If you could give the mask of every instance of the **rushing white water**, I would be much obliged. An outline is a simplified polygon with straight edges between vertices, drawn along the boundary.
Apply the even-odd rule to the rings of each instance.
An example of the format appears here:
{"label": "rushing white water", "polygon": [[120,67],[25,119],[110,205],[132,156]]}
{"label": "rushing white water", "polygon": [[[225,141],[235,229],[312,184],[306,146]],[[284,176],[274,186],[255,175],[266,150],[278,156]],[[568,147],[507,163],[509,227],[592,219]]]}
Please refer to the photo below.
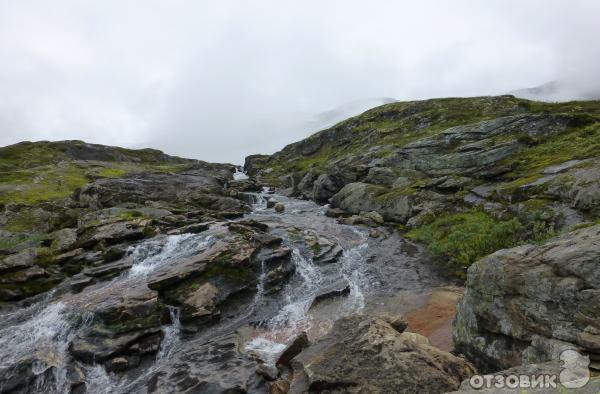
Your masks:
{"label": "rushing white water", "polygon": [[206,236],[202,234],[182,234],[180,235],[172,235],[165,238],[159,238],[154,240],[150,240],[136,246],[130,247],[128,252],[134,259],[134,263],[129,272],[129,277],[143,276],[147,275],[159,267],[186,256],[194,253],[209,246],[214,239],[210,236]]}
{"label": "rushing white water", "polygon": [[303,256],[297,248],[293,248],[292,253],[292,260],[295,266],[296,272],[301,278],[300,284],[286,286],[285,291],[287,300],[287,304],[268,322],[267,327],[272,330],[287,328],[292,331],[296,331],[301,327],[306,327],[309,323],[307,313],[316,295],[316,293],[322,280],[322,273],[314,264],[311,258]]}
{"label": "rushing white water", "polygon": [[[285,213],[273,216],[273,210],[255,209],[254,216],[263,217],[268,220],[276,220],[319,236],[322,231],[334,239],[340,239],[338,243],[343,249],[343,253],[335,265],[326,267],[316,265],[313,261],[311,252],[289,240],[285,242],[292,250],[292,259],[295,269],[295,279],[290,280],[282,291],[284,301],[282,306],[273,317],[260,325],[258,335],[246,343],[245,349],[267,363],[274,363],[286,344],[302,331],[316,330],[321,333],[329,323],[315,320],[311,308],[316,297],[331,288],[331,274],[346,282],[350,292],[331,318],[334,319],[343,315],[359,312],[365,307],[365,293],[369,286],[365,271],[365,257],[368,251],[368,239],[366,231],[338,224],[334,219],[326,218],[324,214],[327,207],[320,207],[311,202],[290,199],[280,196],[275,196],[286,205]],[[334,268],[338,269],[337,275]]]}
{"label": "rushing white water", "polygon": [[345,309],[349,312],[359,312],[365,307],[365,291],[368,286],[368,282],[365,278],[364,271],[364,254],[368,248],[368,244],[365,242],[356,247],[344,251],[344,252],[341,258],[342,268],[342,274],[346,280],[350,289],[350,293],[346,301]]}
{"label": "rushing white water", "polygon": [[20,362],[31,365],[32,374],[37,377],[35,381],[36,391],[43,392],[62,392],[67,390],[66,365],[68,359],[67,350],[69,344],[76,334],[77,330],[87,326],[91,323],[92,315],[85,313],[79,317],[70,313],[65,304],[61,302],[55,302],[49,304],[41,310],[36,306],[28,308],[27,312],[31,313],[30,317],[19,324],[13,325],[0,330],[0,358],[0,368],[7,374],[12,374],[10,368]]}
{"label": "rushing white water", "polygon": [[239,167],[236,167],[235,171],[233,175],[233,179],[236,180],[244,180],[249,178],[247,174],[245,172],[241,171]]}
{"label": "rushing white water", "polygon": [[157,362],[159,362],[165,359],[168,359],[172,352],[180,342],[181,323],[180,322],[180,309],[170,306],[169,309],[171,324],[164,327],[163,330],[164,337],[161,343],[161,346],[156,358]]}
{"label": "rushing white water", "polygon": [[[78,295],[69,302],[53,297],[52,293],[31,307],[0,317],[0,321],[5,322],[0,330],[0,373],[9,374],[14,366],[29,362],[34,377],[34,388],[36,392],[66,393],[70,390],[67,378],[67,365],[70,361],[68,346],[78,332],[91,324],[93,315],[87,312],[81,313],[80,307],[104,292],[106,288],[114,288],[132,286],[141,281],[145,281],[148,274],[160,267],[203,250],[212,244],[213,239],[210,235],[200,234],[183,234],[153,238],[128,249],[128,256],[133,257],[133,265],[128,272]],[[84,368],[86,379],[86,389],[88,393],[126,392],[113,375],[107,373],[102,365],[94,365]],[[172,324],[163,327],[164,338],[156,358],[156,365],[167,359],[179,343],[180,335],[179,311],[174,308],[170,310]]]}
{"label": "rushing white water", "polygon": [[267,194],[268,188],[263,188],[263,191],[260,193],[255,193],[251,192],[245,193],[250,196],[252,200],[252,205],[253,211],[258,212],[263,211],[267,209],[267,205],[268,199]]}

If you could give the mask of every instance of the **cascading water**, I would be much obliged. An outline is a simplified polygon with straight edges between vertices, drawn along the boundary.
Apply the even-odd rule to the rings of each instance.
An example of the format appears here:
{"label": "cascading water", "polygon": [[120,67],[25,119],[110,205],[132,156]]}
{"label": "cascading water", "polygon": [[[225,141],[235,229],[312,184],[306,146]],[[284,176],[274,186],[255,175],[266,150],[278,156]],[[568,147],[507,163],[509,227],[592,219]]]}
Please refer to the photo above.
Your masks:
{"label": "cascading water", "polygon": [[247,174],[246,173],[242,171],[241,167],[236,167],[233,175],[233,179],[236,180],[244,180],[249,178]]}
{"label": "cascading water", "polygon": [[[246,350],[255,355],[267,364],[274,364],[277,358],[288,342],[301,332],[311,330],[315,324],[309,312],[317,296],[330,284],[326,279],[326,275],[331,274],[313,262],[312,251],[297,246],[289,238],[286,243],[292,250],[292,259],[295,269],[295,280],[291,280],[283,289],[284,303],[275,315],[259,326],[260,334],[246,344]],[[343,306],[339,311],[340,315],[360,312],[365,305],[365,297],[364,292],[368,285],[367,280],[363,271],[365,255],[368,249],[367,237],[364,232],[352,228],[350,234],[353,239],[352,243],[339,242],[343,249],[343,253],[339,260],[339,269],[338,276],[346,282],[350,291]],[[303,221],[312,219],[313,223],[324,223],[326,228],[339,228],[344,227],[324,216],[324,209],[310,202],[287,200],[285,212],[277,217],[289,224],[312,224]],[[255,210],[255,215],[270,215],[271,211],[263,208]],[[276,198],[284,200],[280,195]]]}
{"label": "cascading water", "polygon": [[169,307],[169,311],[171,322],[171,324],[163,328],[163,333],[164,335],[162,343],[161,341],[161,346],[156,358],[157,362],[161,361],[168,358],[175,347],[176,347],[180,340],[181,325],[180,320],[180,309],[170,306]]}
{"label": "cascading water", "polygon": [[133,257],[135,262],[129,272],[129,277],[144,276],[161,266],[173,261],[210,246],[213,240],[211,236],[198,235],[194,234],[183,234],[169,236],[165,239],[150,240],[134,247],[129,248],[128,253]]}
{"label": "cascading water", "polygon": [[[381,283],[396,285],[414,271],[396,269],[394,265],[407,260],[394,249],[385,247],[384,240],[373,242],[365,229],[344,225],[324,215],[325,208],[309,201],[297,200],[265,192],[252,194],[254,211],[245,218],[269,223],[271,234],[283,238],[283,245],[291,249],[292,274],[276,284],[278,290],[274,292],[269,263],[262,262],[253,299],[241,309],[222,313],[221,320],[209,329],[192,334],[188,326],[184,331],[179,321],[179,308],[169,307],[170,323],[162,326],[162,341],[154,358],[146,358],[137,376],[107,372],[103,365],[75,364],[83,371],[87,393],[145,393],[150,377],[169,368],[192,343],[204,344],[244,327],[251,327],[244,348],[267,364],[274,364],[285,346],[301,332],[306,331],[312,340],[327,331],[333,320],[345,315],[370,311],[373,289]],[[68,348],[73,339],[92,323],[92,313],[84,313],[97,301],[108,297],[119,297],[130,288],[142,287],[154,277],[168,271],[183,259],[198,253],[217,242],[219,232],[209,230],[203,233],[159,236],[130,247],[125,257],[131,260],[131,268],[112,280],[91,285],[79,293],[51,292],[44,298],[29,307],[0,317],[0,373],[6,375],[24,358],[29,357],[36,392],[68,393],[67,366],[73,364]],[[318,244],[310,244],[311,240],[322,241],[343,249],[325,264],[318,254]],[[273,199],[285,205],[283,214],[267,207],[267,199]],[[383,265],[365,264],[372,259],[374,249]],[[388,278],[394,272],[400,272],[399,276]]]}
{"label": "cascading water", "polygon": [[[66,376],[67,372],[67,364],[70,360],[68,349],[69,344],[77,334],[92,322],[93,314],[79,309],[107,288],[132,287],[139,281],[145,281],[145,277],[154,270],[171,262],[198,252],[208,247],[213,241],[211,235],[199,234],[183,234],[155,238],[130,248],[128,254],[133,260],[133,265],[129,271],[112,280],[99,285],[95,288],[71,298],[59,298],[50,293],[38,303],[17,312],[0,316],[0,350],[0,373],[9,377],[17,366],[30,368],[33,375],[35,392],[56,393],[69,392]],[[85,367],[87,393],[128,392],[99,365]],[[164,339],[156,359],[157,364],[167,359],[178,343],[180,329],[178,310],[172,308],[171,313],[171,324],[164,327]],[[0,387],[0,392],[11,389],[11,387]]]}

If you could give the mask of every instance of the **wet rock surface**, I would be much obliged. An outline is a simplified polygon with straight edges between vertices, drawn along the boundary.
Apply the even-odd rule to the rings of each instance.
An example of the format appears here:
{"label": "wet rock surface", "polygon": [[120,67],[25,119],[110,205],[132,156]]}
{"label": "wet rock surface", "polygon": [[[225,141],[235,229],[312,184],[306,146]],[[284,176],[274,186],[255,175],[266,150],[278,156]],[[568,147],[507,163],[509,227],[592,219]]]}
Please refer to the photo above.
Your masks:
{"label": "wet rock surface", "polygon": [[[53,291],[39,301],[31,300],[29,309],[12,309],[0,325],[0,344],[15,350],[13,354],[3,356],[1,363],[11,370],[0,381],[7,390],[35,391],[34,387],[42,387],[45,392],[82,391],[90,393],[103,392],[108,386],[111,392],[246,392],[257,393],[288,389],[291,364],[300,352],[327,332],[338,318],[365,311],[384,314],[368,306],[379,297],[391,297],[400,291],[411,292],[418,301],[431,287],[447,283],[426,261],[419,248],[406,242],[393,232],[381,228],[380,238],[372,238],[366,229],[341,224],[324,215],[324,209],[313,203],[274,196],[285,209],[281,214],[260,201],[266,196],[256,195],[253,213],[231,221],[198,222],[201,231],[172,232],[170,227],[142,217],[121,221],[102,216],[100,223],[88,222],[77,232],[69,231],[69,246],[51,258],[62,266],[80,267],[72,276],[64,275]],[[29,269],[40,269],[38,251],[24,251],[16,266],[9,257],[5,272],[38,275]],[[25,343],[20,340],[22,334],[38,326]],[[420,305],[416,300],[404,304],[409,310]],[[44,355],[49,351],[57,354],[49,360]],[[196,230],[193,223],[180,228]]]}

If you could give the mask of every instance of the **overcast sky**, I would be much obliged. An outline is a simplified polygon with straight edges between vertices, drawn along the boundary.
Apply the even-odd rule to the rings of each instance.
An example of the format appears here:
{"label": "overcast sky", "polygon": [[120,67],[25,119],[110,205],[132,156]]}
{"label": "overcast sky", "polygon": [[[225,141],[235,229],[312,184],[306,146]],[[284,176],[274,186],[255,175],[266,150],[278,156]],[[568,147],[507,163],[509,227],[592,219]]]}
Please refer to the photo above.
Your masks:
{"label": "overcast sky", "polygon": [[63,0],[0,0],[0,146],[24,140],[82,139],[90,142],[136,147],[154,147],[173,154],[213,161],[242,163],[245,154],[270,153],[317,130],[310,129],[315,114],[364,98],[391,97],[401,100],[448,96],[499,94],[556,80],[564,81],[575,97],[581,90],[600,87],[600,1],[553,0],[405,1],[302,0],[245,1]]}

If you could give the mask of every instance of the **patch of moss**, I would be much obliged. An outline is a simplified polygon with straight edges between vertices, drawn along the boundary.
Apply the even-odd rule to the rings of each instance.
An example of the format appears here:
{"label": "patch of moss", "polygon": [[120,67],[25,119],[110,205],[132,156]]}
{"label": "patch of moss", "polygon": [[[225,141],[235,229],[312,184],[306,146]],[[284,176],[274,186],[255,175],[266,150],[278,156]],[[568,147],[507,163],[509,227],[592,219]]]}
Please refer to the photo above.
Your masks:
{"label": "patch of moss", "polygon": [[426,243],[427,249],[431,254],[445,257],[457,276],[464,277],[468,267],[477,260],[497,250],[516,246],[524,242],[526,235],[526,228],[516,219],[499,221],[480,211],[469,211],[461,213],[450,214],[437,218],[430,223],[414,229],[406,234],[408,238]]}
{"label": "patch of moss", "polygon": [[142,211],[132,210],[126,210],[128,211],[124,211],[120,212],[117,216],[121,219],[128,220],[140,219],[138,218],[144,218],[145,216]]}
{"label": "patch of moss", "polygon": [[13,177],[14,180],[10,182],[12,187],[8,188],[6,192],[0,193],[0,203],[17,203],[21,204],[34,205],[40,202],[54,200],[66,197],[72,194],[74,190],[88,183],[83,170],[76,166],[68,165],[66,166],[53,166],[41,167],[36,170],[35,176],[31,177],[31,172],[26,171],[21,179],[17,180]]}
{"label": "patch of moss", "polygon": [[98,176],[103,177],[110,178],[114,178],[121,177],[129,172],[125,169],[121,168],[104,168],[98,172]]}
{"label": "patch of moss", "polygon": [[540,177],[543,169],[549,166],[563,163],[570,160],[579,159],[584,159],[597,156],[600,151],[600,122],[595,122],[582,127],[569,128],[563,132],[543,139],[527,149],[522,150],[505,160],[502,164],[510,167],[513,169],[507,176],[515,179],[518,184],[525,184]]}
{"label": "patch of moss", "polygon": [[315,242],[310,245],[311,249],[314,254],[318,254],[320,253],[322,249],[320,244],[317,242]]}
{"label": "patch of moss", "polygon": [[37,248],[36,252],[37,254],[36,260],[36,264],[43,267],[47,267],[54,264],[55,262],[55,254],[53,250],[51,248],[47,247],[43,247],[41,248]]}
{"label": "patch of moss", "polygon": [[11,217],[7,223],[4,228],[9,231],[17,233],[22,233],[37,229],[38,220],[34,214],[31,210],[22,210],[17,214]]}

